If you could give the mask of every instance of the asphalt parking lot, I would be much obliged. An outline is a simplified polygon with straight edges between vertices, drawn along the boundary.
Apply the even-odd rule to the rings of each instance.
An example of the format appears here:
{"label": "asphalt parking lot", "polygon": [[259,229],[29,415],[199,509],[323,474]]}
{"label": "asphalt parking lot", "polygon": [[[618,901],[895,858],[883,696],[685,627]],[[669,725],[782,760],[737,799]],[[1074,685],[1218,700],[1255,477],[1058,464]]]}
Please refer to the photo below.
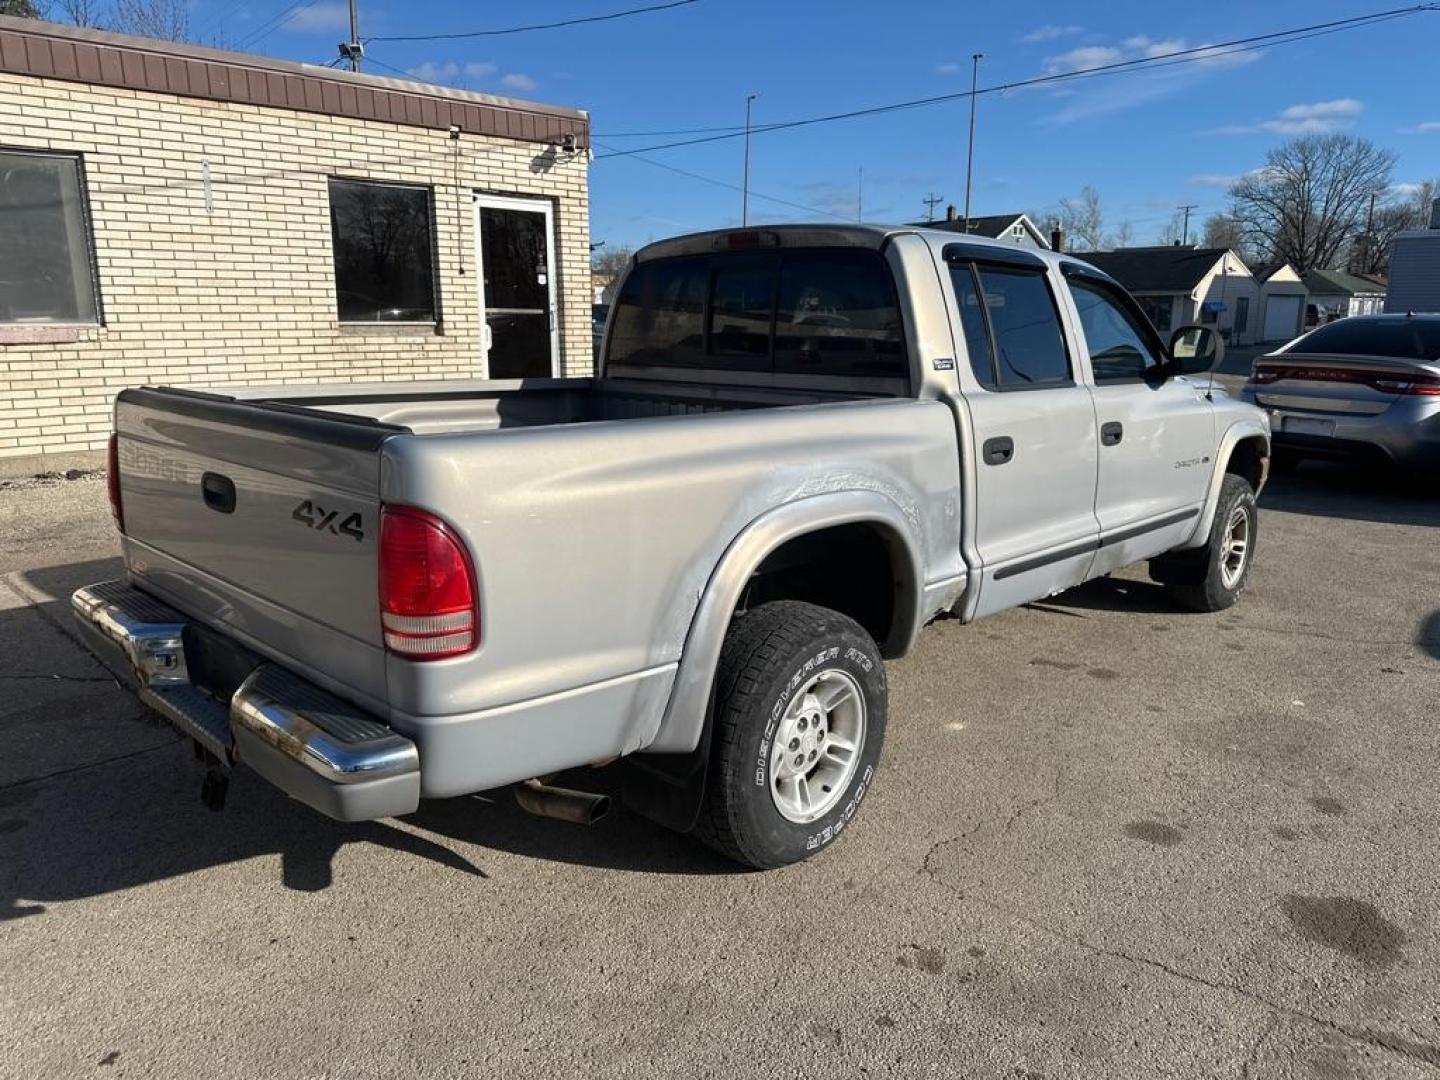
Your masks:
{"label": "asphalt parking lot", "polygon": [[1416,1077],[1440,1075],[1440,880],[1434,846],[1440,827],[1440,498],[1405,481],[1310,465],[1267,490],[1251,590],[1236,609],[1210,617],[1181,613],[1136,572],[971,626],[936,623],[910,658],[891,666],[891,724],[881,772],[854,829],[816,861],[768,874],[742,873],[688,842],[619,810],[590,830],[528,818],[503,794],[428,805],[406,820],[341,827],[239,773],[223,815],[202,809],[188,747],[158,726],[70,638],[65,600],[73,587],[119,574],[102,479],[0,483],[0,1075],[9,1077],[748,1076],[783,1077]]}

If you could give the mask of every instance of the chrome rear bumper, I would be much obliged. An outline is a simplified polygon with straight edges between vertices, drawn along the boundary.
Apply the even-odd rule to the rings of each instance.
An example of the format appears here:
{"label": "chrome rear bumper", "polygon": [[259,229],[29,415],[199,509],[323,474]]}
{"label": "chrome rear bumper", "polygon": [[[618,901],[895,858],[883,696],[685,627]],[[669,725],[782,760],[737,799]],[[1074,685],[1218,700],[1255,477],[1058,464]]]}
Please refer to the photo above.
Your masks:
{"label": "chrome rear bumper", "polygon": [[226,702],[193,684],[185,651],[186,617],[124,581],[111,581],[79,589],[72,595],[72,608],[86,645],[107,667],[135,687],[143,703],[226,765],[241,761],[293,797],[340,821],[365,820],[408,813],[417,809],[420,789],[419,755],[415,744],[361,711],[278,665],[260,661]]}

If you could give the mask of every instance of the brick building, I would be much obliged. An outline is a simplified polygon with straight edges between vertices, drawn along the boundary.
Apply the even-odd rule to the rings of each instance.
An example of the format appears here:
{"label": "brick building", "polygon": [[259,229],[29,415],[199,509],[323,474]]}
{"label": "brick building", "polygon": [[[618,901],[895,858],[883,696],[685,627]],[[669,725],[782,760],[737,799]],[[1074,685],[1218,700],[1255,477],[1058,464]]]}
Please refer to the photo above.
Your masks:
{"label": "brick building", "polygon": [[0,17],[0,469],[49,468],[85,461],[106,442],[112,397],[124,386],[246,384],[587,375],[592,366],[587,187],[589,117],[578,111],[210,49]]}

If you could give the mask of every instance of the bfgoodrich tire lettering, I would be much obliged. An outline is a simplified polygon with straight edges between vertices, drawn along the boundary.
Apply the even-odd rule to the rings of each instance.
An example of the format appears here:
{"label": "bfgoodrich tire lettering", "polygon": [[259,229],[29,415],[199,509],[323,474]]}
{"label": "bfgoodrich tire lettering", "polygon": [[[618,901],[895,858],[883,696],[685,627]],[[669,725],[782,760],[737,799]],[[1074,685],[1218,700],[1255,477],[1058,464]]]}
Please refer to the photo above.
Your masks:
{"label": "bfgoodrich tire lettering", "polygon": [[[765,869],[799,861],[829,845],[851,824],[873,780],[883,741],[886,716],[885,670],[875,643],[854,620],[831,610],[798,601],[777,601],[737,617],[725,641],[717,672],[712,764],[696,836],[720,852],[748,866]],[[797,802],[775,792],[787,782],[783,774],[817,778],[812,800]],[[825,773],[827,742],[842,743],[854,741],[851,757],[840,746]],[[820,790],[827,777],[833,787]]]}

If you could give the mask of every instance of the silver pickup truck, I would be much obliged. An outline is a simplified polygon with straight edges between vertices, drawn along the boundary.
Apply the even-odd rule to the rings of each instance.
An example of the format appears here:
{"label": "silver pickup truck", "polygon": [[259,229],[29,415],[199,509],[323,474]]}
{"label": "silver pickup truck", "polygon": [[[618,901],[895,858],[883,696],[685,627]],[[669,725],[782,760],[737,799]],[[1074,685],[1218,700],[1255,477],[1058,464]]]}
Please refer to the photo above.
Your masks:
{"label": "silver pickup truck", "polygon": [[73,610],[96,654],[136,684],[144,701],[196,742],[210,804],[222,802],[229,767],[242,762],[300,801],[342,821],[406,814],[420,801],[512,785],[527,810],[575,820],[592,820],[606,799],[548,784],[562,770],[621,759],[616,787],[628,806],[754,867],[798,861],[833,841],[853,819],[878,765],[887,717],[884,660],[905,655],[926,623],[946,612],[965,622],[1064,590],[1142,559],[1182,604],[1207,612],[1231,605],[1246,585],[1257,538],[1256,495],[1268,474],[1269,432],[1264,413],[1206,385],[1222,345],[1209,327],[1182,327],[1167,346],[1121,287],[1077,258],[921,228],[791,226],[696,234],[650,245],[636,255],[609,317],[599,378],[522,384],[427,383],[241,390],[127,389],[117,399],[109,485],[127,576],[75,592]]}

